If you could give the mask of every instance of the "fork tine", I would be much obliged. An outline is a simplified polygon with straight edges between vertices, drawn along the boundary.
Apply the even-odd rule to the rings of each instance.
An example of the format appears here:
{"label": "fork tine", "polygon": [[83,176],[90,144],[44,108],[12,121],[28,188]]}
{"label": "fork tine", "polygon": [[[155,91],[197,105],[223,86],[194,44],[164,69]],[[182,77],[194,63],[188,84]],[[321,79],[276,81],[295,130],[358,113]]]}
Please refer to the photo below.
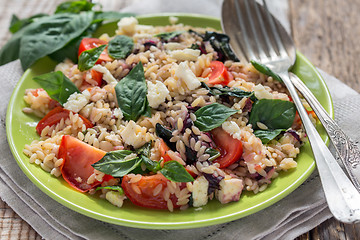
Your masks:
{"label": "fork tine", "polygon": [[279,34],[279,32],[271,15],[269,11],[265,0],[262,0],[265,11],[265,14],[271,28],[271,31],[274,37],[275,43],[279,52],[279,54],[283,57],[287,56],[287,53],[285,49]]}
{"label": "fork tine", "polygon": [[242,39],[238,39],[240,43],[243,42],[244,42],[245,46],[243,49],[244,54],[248,61],[252,60],[250,59],[255,59],[255,55],[252,48],[251,49],[251,45],[249,41],[250,37],[248,36],[246,28],[244,24],[245,20],[244,21],[243,15],[241,11],[240,4],[238,0],[236,0],[234,1],[235,5],[236,15],[237,16],[240,29],[241,33],[243,36],[243,38]]}

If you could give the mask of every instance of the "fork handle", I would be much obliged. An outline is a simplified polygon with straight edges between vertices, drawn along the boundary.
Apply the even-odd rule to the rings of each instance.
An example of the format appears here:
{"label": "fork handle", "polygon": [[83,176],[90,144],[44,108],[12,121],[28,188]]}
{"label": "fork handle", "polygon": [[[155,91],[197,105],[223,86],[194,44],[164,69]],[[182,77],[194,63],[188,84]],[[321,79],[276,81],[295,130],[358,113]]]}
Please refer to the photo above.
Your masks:
{"label": "fork handle", "polygon": [[358,191],[360,192],[360,151],[356,144],[346,135],[336,123],[328,114],[312,93],[300,79],[294,74],[290,72],[290,79],[294,85],[307,101],[316,114],[318,118],[327,132],[337,152],[339,158],[343,164],[351,180]]}
{"label": "fork handle", "polygon": [[279,75],[288,89],[298,111],[309,140],[314,156],[327,202],[330,210],[336,219],[345,223],[353,223],[360,222],[360,194],[343,171],[325,144],[316,130],[309,117],[289,77],[288,71],[280,73]]}

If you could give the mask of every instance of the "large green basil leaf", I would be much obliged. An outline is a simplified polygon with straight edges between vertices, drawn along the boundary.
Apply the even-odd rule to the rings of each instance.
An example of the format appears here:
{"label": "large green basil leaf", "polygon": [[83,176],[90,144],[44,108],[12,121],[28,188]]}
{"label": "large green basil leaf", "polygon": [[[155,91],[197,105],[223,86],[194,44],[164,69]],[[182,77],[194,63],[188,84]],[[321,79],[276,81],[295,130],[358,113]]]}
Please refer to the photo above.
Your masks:
{"label": "large green basil leaf", "polygon": [[286,129],[291,127],[295,117],[296,109],[294,103],[278,99],[261,99],[256,102],[253,105],[250,115],[249,123],[253,126],[254,129],[258,129],[257,122],[260,122],[264,124],[270,129],[274,130],[275,129]]}
{"label": "large green basil leaf", "polygon": [[108,53],[112,58],[117,59],[125,59],[132,51],[134,44],[132,38],[129,37],[124,35],[117,35],[116,37],[109,41],[108,46]]}
{"label": "large green basil leaf", "polygon": [[226,86],[224,87],[209,87],[206,83],[202,82],[201,81],[202,87],[206,88],[209,92],[209,94],[216,96],[231,96],[235,97],[242,98],[246,97],[252,99],[250,100],[256,101],[257,99],[255,96],[254,92],[249,92],[242,90],[238,88],[230,88]]}
{"label": "large green basil leaf", "polygon": [[0,50],[0,65],[3,65],[10,62],[15,60],[19,58],[19,53],[21,37],[22,37],[24,32],[25,32],[26,28],[21,28],[20,30],[16,32]]}
{"label": "large green basil leaf", "polygon": [[164,162],[164,167],[159,171],[168,179],[175,182],[190,182],[194,181],[194,179],[186,170],[181,164],[176,161],[169,161],[165,163]]}
{"label": "large green basil leaf", "polygon": [[201,131],[210,131],[215,128],[220,126],[226,119],[237,112],[237,110],[229,108],[221,104],[217,103],[212,103],[212,104],[204,106],[195,112],[196,120],[194,123]]}
{"label": "large green basil leaf", "polygon": [[9,31],[12,33],[14,33],[18,31],[31,23],[38,18],[46,16],[48,16],[49,15],[45,14],[40,13],[32,16],[28,18],[20,19],[15,15],[13,13],[11,21],[9,28]]}
{"label": "large green basil leaf", "polygon": [[183,33],[183,31],[175,31],[171,32],[165,32],[154,35],[155,37],[159,37],[160,38],[163,40],[168,41],[175,37],[176,37]]}
{"label": "large green basil leaf", "polygon": [[34,77],[33,80],[39,84],[49,95],[51,98],[57,101],[62,105],[66,102],[70,95],[76,92],[76,93],[80,93],[80,92],[76,86],[71,81],[71,80],[66,77],[61,71],[56,71],[58,72],[54,72],[48,73]]}
{"label": "large green basil leaf", "polygon": [[130,71],[128,75],[118,82],[115,88],[116,95],[119,106],[126,120],[132,120],[136,121],[140,116],[146,114],[148,110],[147,93],[147,86],[145,80],[144,71],[142,63],[140,62]]}
{"label": "large green basil leaf", "polygon": [[46,17],[40,18],[27,26],[20,41],[20,49],[19,56],[23,69],[26,69],[31,66],[34,62],[43,57],[60,49],[73,39],[79,36],[90,26],[94,13],[92,12],[84,12],[77,14],[61,13]]}
{"label": "large green basil leaf", "polygon": [[125,157],[133,153],[132,151],[126,150],[119,150],[117,151],[107,152],[104,157],[97,162],[91,165],[96,169],[106,174],[108,174],[114,177],[122,177],[127,174],[129,173],[140,165],[141,161],[141,159],[137,157],[132,159],[126,160],[125,161]]}
{"label": "large green basil leaf", "polygon": [[88,70],[93,67],[99,58],[102,52],[105,50],[106,46],[107,45],[102,45],[98,47],[97,47],[87,50],[84,51],[80,54],[78,64],[78,68],[81,72],[82,71]]}
{"label": "large green basil leaf", "polygon": [[83,0],[79,0],[77,1],[67,1],[62,3],[58,5],[55,11],[56,15],[58,13],[79,13],[82,11],[91,11],[93,7],[96,4],[91,3],[91,1]]}
{"label": "large green basil leaf", "polygon": [[275,73],[269,68],[265,65],[257,62],[253,60],[250,60],[251,64],[255,67],[255,69],[264,74],[270,76],[274,79],[282,83],[283,82],[279,75]]}
{"label": "large green basil leaf", "polygon": [[286,130],[282,129],[277,129],[271,130],[271,129],[269,130],[256,130],[255,129],[254,134],[258,139],[259,137],[263,144],[267,144],[270,141],[276,138],[282,132]]}

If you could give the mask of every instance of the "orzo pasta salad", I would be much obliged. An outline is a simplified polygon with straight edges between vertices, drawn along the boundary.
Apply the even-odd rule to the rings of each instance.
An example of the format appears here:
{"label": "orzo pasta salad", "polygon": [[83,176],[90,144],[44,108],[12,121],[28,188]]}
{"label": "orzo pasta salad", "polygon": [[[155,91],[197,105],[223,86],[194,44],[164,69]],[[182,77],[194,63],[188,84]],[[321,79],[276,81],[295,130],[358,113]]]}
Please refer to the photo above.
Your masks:
{"label": "orzo pasta salad", "polygon": [[120,21],[114,36],[105,34],[98,38],[83,38],[78,49],[78,63],[66,60],[55,67],[55,71],[33,78],[42,88],[26,90],[24,99],[28,106],[22,110],[29,114],[34,114],[42,118],[35,129],[41,138],[24,147],[24,152],[32,163],[37,164],[52,175],[64,178],[69,186],[86,194],[97,194],[120,208],[126,200],[142,207],[171,210],[192,207],[199,208],[211,201],[219,201],[223,204],[239,200],[243,191],[263,192],[280,171],[286,171],[297,166],[296,158],[305,136],[295,108],[279,78],[257,63],[247,64],[239,62],[231,50],[228,37],[211,29],[197,28],[175,23],[177,19],[171,19],[173,23],[167,26],[154,26],[140,25],[135,17],[126,17]]}

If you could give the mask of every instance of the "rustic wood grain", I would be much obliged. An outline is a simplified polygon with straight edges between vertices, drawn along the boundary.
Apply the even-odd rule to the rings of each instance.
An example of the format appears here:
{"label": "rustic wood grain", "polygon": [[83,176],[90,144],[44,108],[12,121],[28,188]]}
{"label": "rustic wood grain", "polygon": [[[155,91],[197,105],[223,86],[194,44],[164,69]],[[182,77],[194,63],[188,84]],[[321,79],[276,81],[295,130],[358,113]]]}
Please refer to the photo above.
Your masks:
{"label": "rustic wood grain", "polygon": [[[358,44],[360,33],[360,13],[360,0],[319,0],[315,1],[311,0],[291,0],[290,3],[290,17],[294,40],[299,50],[316,66],[335,76],[359,92],[360,92],[360,62],[358,59],[360,52],[360,44]],[[48,13],[52,13],[56,5],[63,0],[53,0],[49,1],[37,0],[20,0],[14,1],[0,0],[1,7],[0,12],[0,46],[2,46],[10,36],[7,30],[11,17],[13,13],[23,17],[29,16],[37,13],[31,6],[39,6],[35,9],[42,9],[41,12]],[[34,239],[38,240],[42,238],[6,204],[0,198],[0,239]],[[343,224],[332,218],[305,234],[300,236],[295,240],[316,239],[340,239],[353,240],[360,239],[360,224]],[[114,11],[127,5],[131,0],[114,1],[110,0],[101,0]],[[24,6],[21,8],[15,7],[19,5]],[[9,11],[9,9],[15,9],[15,11]]]}
{"label": "rustic wood grain", "polygon": [[[311,0],[292,0],[290,3],[290,16],[294,41],[298,49],[316,66],[333,75],[360,93],[360,63],[359,59],[360,49],[359,41],[360,33],[360,17],[359,13],[360,9],[360,0],[319,0],[315,1]],[[312,239],[322,239],[331,240],[340,239],[353,240],[360,239],[360,224],[344,224],[339,222],[332,218],[322,224],[309,232],[297,238],[297,240]]]}

